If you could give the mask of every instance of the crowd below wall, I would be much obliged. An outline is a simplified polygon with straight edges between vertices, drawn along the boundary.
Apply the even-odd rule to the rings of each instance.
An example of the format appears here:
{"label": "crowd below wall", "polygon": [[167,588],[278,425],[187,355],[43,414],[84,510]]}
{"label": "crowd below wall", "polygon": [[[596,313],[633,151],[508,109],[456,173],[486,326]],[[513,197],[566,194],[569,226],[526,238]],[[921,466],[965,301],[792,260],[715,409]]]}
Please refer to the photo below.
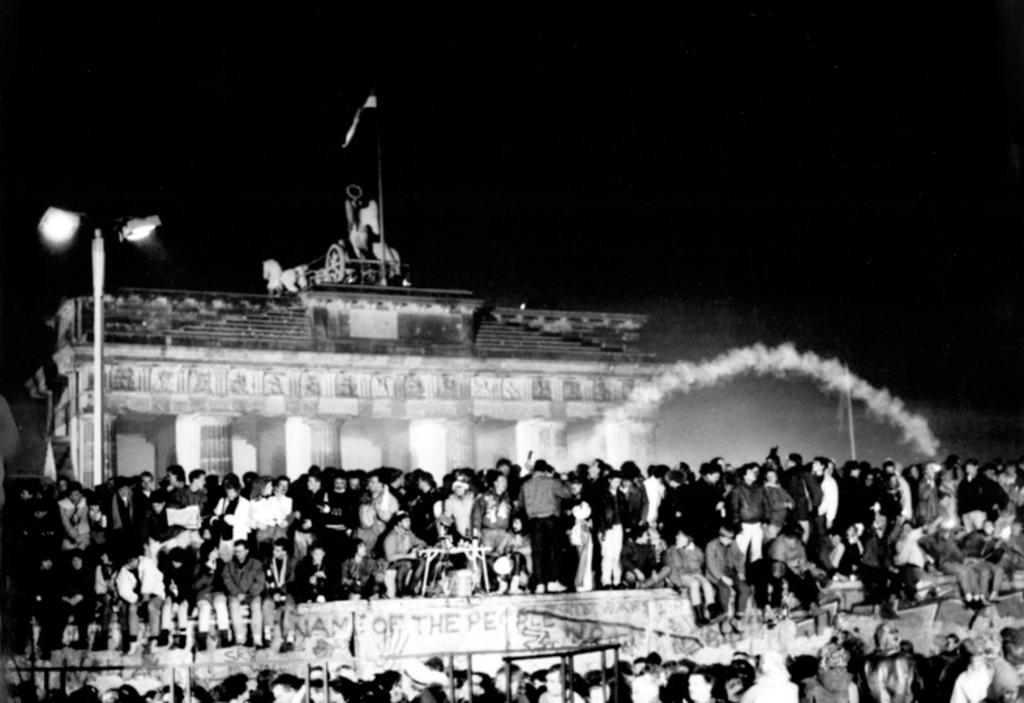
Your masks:
{"label": "crowd below wall", "polygon": [[[542,460],[523,468],[503,460],[490,470],[455,469],[438,487],[430,473],[383,468],[369,472],[313,467],[302,477],[213,476],[171,465],[157,481],[152,475],[115,479],[90,491],[69,480],[11,485],[4,517],[6,650],[45,659],[62,644],[69,621],[78,629],[70,646],[103,650],[115,643],[124,651],[233,645],[292,649],[296,603],[347,598],[397,598],[415,595],[538,593],[666,586],[686,594],[699,621],[738,631],[753,617],[771,623],[795,609],[815,610],[822,587],[837,581],[859,579],[867,598],[891,617],[897,607],[919,599],[917,583],[928,570],[954,576],[966,606],[981,609],[995,600],[1024,560],[1020,515],[1024,461],[980,463],[972,459],[916,464],[848,462],[841,467],[826,458],[780,457],[773,449],[763,462],[734,467],[717,458],[692,471],[687,465],[638,467],[630,461],[617,468],[599,461],[560,474]],[[175,524],[189,509],[199,517],[195,525]],[[468,545],[485,556],[480,562],[465,558]],[[436,549],[428,568],[423,550]]]}

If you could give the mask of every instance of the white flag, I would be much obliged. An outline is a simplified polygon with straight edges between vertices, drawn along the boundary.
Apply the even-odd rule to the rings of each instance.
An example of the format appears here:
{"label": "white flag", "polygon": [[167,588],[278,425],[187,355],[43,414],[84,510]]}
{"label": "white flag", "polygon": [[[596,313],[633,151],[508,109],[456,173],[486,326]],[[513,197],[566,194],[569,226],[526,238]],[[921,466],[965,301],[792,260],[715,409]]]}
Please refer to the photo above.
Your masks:
{"label": "white flag", "polygon": [[343,149],[348,147],[353,139],[363,110],[366,109],[373,109],[377,108],[377,100],[374,92],[372,90],[365,102],[356,112],[352,123],[346,134],[344,142],[342,146]]}

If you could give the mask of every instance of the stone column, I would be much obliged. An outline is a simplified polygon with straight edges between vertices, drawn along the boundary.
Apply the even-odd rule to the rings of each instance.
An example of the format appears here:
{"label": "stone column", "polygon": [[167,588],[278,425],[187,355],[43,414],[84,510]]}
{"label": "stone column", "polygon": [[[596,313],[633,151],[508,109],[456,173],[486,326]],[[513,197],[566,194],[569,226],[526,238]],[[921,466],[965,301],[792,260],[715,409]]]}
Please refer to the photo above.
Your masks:
{"label": "stone column", "polygon": [[286,471],[288,477],[294,479],[303,474],[314,464],[312,448],[312,433],[310,425],[305,418],[295,417],[289,417],[285,422],[285,437]]}
{"label": "stone column", "polygon": [[444,420],[420,419],[409,422],[409,442],[412,468],[421,468],[432,474],[439,483],[450,467],[448,455],[448,438]]}
{"label": "stone column", "polygon": [[472,418],[466,417],[449,420],[445,423],[447,451],[447,461],[449,468],[477,468],[476,461],[474,422]]}

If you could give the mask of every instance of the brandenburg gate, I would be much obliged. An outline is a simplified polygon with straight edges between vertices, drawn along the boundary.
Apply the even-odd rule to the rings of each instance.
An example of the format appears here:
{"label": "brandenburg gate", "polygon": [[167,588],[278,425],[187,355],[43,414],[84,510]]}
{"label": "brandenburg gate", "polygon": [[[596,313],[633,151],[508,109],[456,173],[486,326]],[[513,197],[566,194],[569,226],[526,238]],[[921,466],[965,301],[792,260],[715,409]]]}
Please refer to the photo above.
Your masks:
{"label": "brandenburg gate", "polygon": [[635,386],[653,378],[659,366],[639,346],[644,316],[490,307],[469,292],[374,286],[321,286],[292,295],[270,296],[141,289],[125,290],[105,298],[105,467],[92,467],[92,298],[67,299],[58,310],[55,360],[64,383],[53,405],[53,447],[58,470],[68,471],[88,487],[115,475],[161,472],[170,463],[209,471],[297,476],[313,465],[369,469],[381,466],[427,469],[437,477],[456,467],[490,467],[502,456],[522,463],[530,451],[562,471],[600,456],[615,464],[631,458],[643,468],[654,459],[654,416],[605,419],[606,412],[623,404]]}

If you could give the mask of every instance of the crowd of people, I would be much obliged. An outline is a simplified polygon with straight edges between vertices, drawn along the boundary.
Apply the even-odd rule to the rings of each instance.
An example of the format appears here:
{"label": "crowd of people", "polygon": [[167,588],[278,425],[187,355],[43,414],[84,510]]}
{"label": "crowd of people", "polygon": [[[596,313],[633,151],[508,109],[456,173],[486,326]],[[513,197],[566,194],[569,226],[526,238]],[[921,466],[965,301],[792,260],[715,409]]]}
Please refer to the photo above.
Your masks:
{"label": "crowd of people", "polygon": [[[266,669],[251,677],[238,672],[209,687],[191,681],[187,695],[182,686],[173,684],[139,689],[127,683],[101,692],[89,682],[69,694],[55,689],[45,697],[46,703],[181,703],[187,699],[199,703],[322,703],[329,701],[361,703],[660,703],[980,703],[984,701],[1011,703],[1020,699],[1024,664],[1024,630],[1008,628],[1001,632],[1001,642],[946,637],[942,650],[925,655],[916,651],[892,623],[879,625],[870,643],[851,631],[840,631],[815,655],[789,657],[771,650],[757,656],[737,650],[728,661],[710,665],[686,659],[666,661],[657,652],[601,669],[572,668],[564,662],[529,671],[510,661],[491,675],[474,669],[460,670],[447,667],[439,657],[423,661],[410,660],[373,676],[360,677],[350,668],[326,673],[321,666],[312,667],[307,677]],[[34,688],[27,684],[12,692],[24,703],[39,701]]]}
{"label": "crowd of people", "polygon": [[[438,482],[427,471],[381,468],[370,472],[313,467],[301,478],[217,475],[170,465],[161,476],[118,477],[90,490],[66,478],[14,486],[5,510],[8,648],[45,658],[60,646],[71,617],[78,630],[72,647],[105,650],[116,639],[122,650],[240,645],[294,649],[296,604],[340,599],[448,595],[487,590],[495,595],[663,587],[686,594],[698,622],[739,630],[747,617],[774,623],[793,607],[815,609],[823,587],[836,580],[859,579],[866,598],[891,616],[900,603],[920,598],[918,583],[929,569],[955,577],[965,603],[980,609],[997,598],[1024,560],[1020,515],[1024,461],[986,463],[956,458],[908,466],[850,461],[840,467],[828,458],[781,457],[774,448],[763,461],[734,467],[718,457],[698,467],[651,465],[643,473],[633,461],[616,468],[600,460],[560,473],[542,459],[522,468],[504,459],[488,470],[455,469]],[[465,545],[485,557],[469,559]]]}

